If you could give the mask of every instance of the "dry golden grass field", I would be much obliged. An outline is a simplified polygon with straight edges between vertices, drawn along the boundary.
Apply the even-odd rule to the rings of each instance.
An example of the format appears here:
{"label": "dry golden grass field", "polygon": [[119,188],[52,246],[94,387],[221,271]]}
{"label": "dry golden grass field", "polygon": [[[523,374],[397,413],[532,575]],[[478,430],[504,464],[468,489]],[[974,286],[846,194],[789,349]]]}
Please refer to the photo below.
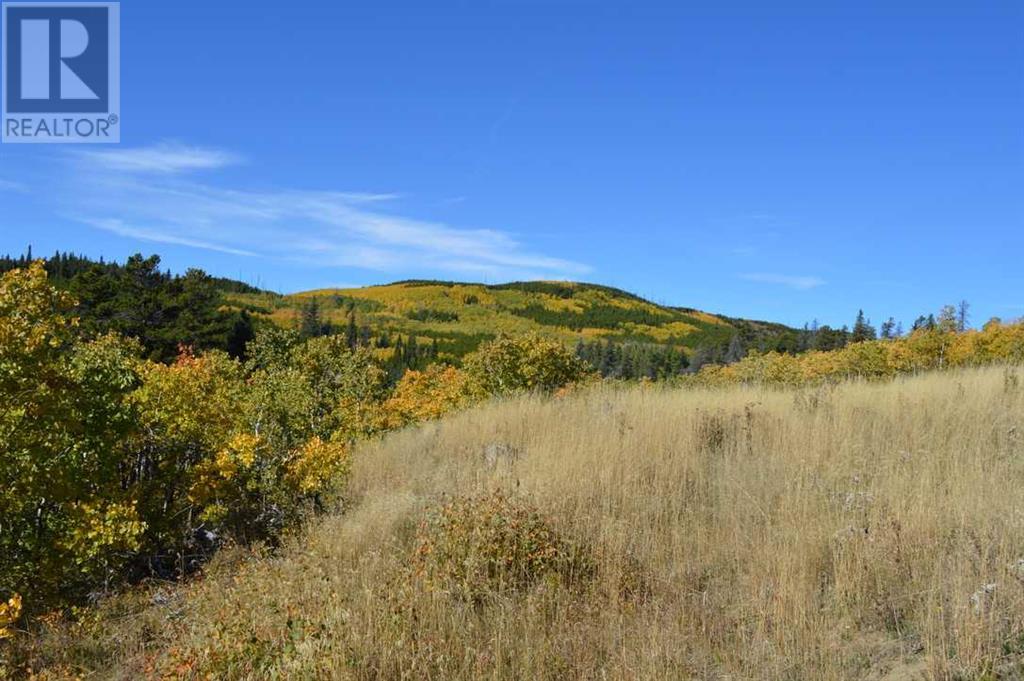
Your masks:
{"label": "dry golden grass field", "polygon": [[366,444],[357,450],[344,508],[316,523],[273,555],[225,550],[202,578],[187,586],[157,585],[109,601],[74,626],[56,624],[34,644],[34,665],[54,675],[89,671],[86,678],[407,679],[1014,679],[1024,665],[1024,370],[992,368],[793,391],[758,388],[692,389],[598,387],[559,398],[497,402]]}

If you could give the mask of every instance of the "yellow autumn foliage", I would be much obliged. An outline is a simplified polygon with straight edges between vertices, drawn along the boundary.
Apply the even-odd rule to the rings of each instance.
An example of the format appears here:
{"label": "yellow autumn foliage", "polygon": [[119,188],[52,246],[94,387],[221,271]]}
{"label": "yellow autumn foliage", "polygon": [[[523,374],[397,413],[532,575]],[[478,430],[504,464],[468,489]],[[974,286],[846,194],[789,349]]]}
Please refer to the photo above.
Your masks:
{"label": "yellow autumn foliage", "polygon": [[994,319],[981,330],[970,330],[959,333],[945,329],[918,330],[903,338],[858,342],[833,351],[813,351],[798,355],[753,352],[738,362],[728,365],[704,366],[696,376],[684,377],[681,381],[709,385],[764,383],[782,386],[795,386],[852,378],[875,379],[888,378],[901,374],[937,369],[987,365],[995,363],[1017,363],[1024,360],[1024,323],[1005,324]]}
{"label": "yellow autumn foliage", "polygon": [[229,439],[225,446],[216,453],[213,458],[205,460],[196,465],[194,479],[189,492],[190,501],[199,504],[215,503],[230,494],[240,473],[252,467],[256,459],[260,438],[250,433],[238,433]]}
{"label": "yellow autumn foliage", "polygon": [[13,626],[20,617],[22,609],[22,597],[16,593],[5,602],[0,602],[0,640],[12,637],[14,635]]}
{"label": "yellow autumn foliage", "polygon": [[390,336],[416,337],[418,343],[438,340],[448,359],[463,359],[480,341],[504,334],[514,336],[538,333],[570,347],[579,339],[611,338],[620,341],[629,338],[649,343],[694,346],[725,341],[740,327],[723,318],[695,310],[666,308],[621,291],[571,282],[533,282],[494,286],[437,282],[401,282],[387,285],[344,289],[321,289],[281,297],[268,294],[230,294],[228,298],[239,307],[256,306],[266,311],[257,314],[282,327],[294,327],[303,305],[318,299],[324,320],[341,327],[347,324],[350,307],[354,307],[357,321],[374,329],[387,329]]}
{"label": "yellow autumn foliage", "polygon": [[479,393],[470,377],[466,372],[451,366],[433,365],[422,371],[407,371],[397,385],[391,397],[384,403],[383,408],[387,416],[388,425],[393,428],[413,423],[440,418],[444,415],[467,406],[479,398]]}
{"label": "yellow autumn foliage", "polygon": [[315,436],[293,454],[287,465],[286,480],[296,490],[305,494],[315,494],[324,490],[329,482],[343,478],[347,474],[350,464],[348,445],[342,442],[324,441]]}
{"label": "yellow autumn foliage", "polygon": [[107,556],[114,553],[131,552],[138,550],[140,537],[146,527],[146,523],[140,520],[135,506],[130,503],[106,503],[101,500],[90,503],[82,503],[72,504],[69,511],[74,529],[68,538],[64,541],[63,546],[74,558],[75,563],[83,569],[104,569],[109,567]]}

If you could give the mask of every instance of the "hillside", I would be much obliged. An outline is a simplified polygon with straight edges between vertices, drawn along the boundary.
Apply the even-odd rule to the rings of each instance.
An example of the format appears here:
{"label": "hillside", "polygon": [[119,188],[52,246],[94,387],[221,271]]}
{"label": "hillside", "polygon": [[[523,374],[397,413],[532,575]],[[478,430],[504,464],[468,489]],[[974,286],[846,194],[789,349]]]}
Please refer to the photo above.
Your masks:
{"label": "hillside", "polygon": [[[659,305],[621,290],[594,284],[563,282],[517,282],[498,285],[412,280],[354,289],[323,289],[284,296],[229,279],[213,277],[192,268],[183,276],[160,270],[160,257],[136,254],[121,264],[58,252],[42,261],[52,284],[73,294],[78,302],[76,311],[90,330],[99,333],[115,331],[141,339],[148,355],[168,361],[176,356],[179,345],[201,350],[220,348],[239,358],[261,322],[299,330],[303,337],[344,334],[351,345],[372,347],[396,381],[406,369],[421,369],[438,361],[459,364],[466,355],[499,334],[516,335],[535,333],[568,345],[608,378],[666,378],[708,363],[739,360],[747,350],[798,352],[812,347],[808,333],[778,324],[725,317],[688,308]],[[0,274],[25,267],[33,260],[31,248],[24,255],[0,257]]]}
{"label": "hillside", "polygon": [[385,285],[351,289],[323,289],[283,296],[268,294],[229,294],[228,299],[233,304],[285,326],[300,324],[303,309],[313,303],[322,319],[336,329],[345,329],[352,313],[356,328],[366,327],[375,338],[400,336],[415,337],[419,344],[436,344],[440,354],[456,360],[500,333],[513,334],[538,333],[572,344],[582,341],[643,344],[677,348],[689,355],[699,348],[724,350],[735,335],[747,346],[760,349],[797,350],[798,332],[783,325],[724,317],[694,309],[663,306],[618,289],[592,284],[564,282],[518,282],[498,285],[412,280]]}
{"label": "hillside", "polygon": [[95,678],[567,679],[1010,679],[1024,660],[1024,519],[1020,507],[1022,441],[1015,429],[1024,411],[1020,369],[988,368],[799,391],[746,388],[693,391],[607,387],[555,400],[533,397],[490,403],[467,413],[360,445],[342,511],[326,518],[277,555],[224,553],[203,579],[189,586],[165,585],[108,602],[71,637],[55,627],[35,661]]}

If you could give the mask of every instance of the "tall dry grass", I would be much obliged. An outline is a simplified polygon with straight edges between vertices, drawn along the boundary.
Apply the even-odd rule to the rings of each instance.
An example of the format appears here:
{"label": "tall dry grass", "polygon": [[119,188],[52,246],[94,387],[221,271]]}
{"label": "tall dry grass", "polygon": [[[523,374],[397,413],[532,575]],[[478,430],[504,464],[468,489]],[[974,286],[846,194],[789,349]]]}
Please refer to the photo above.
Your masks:
{"label": "tall dry grass", "polygon": [[[74,633],[56,627],[36,650],[36,664],[69,670],[93,666],[101,676],[136,678],[146,675],[228,678],[587,679],[814,679],[1009,678],[1024,660],[1024,371],[993,368],[913,377],[885,384],[854,383],[814,390],[601,388],[556,400],[529,398],[490,405],[365,445],[357,454],[347,508],[312,528],[276,557],[250,557],[212,571],[206,580],[180,591],[107,605],[96,624]],[[422,520],[447,499],[478,496],[494,490],[539,509],[557,535],[586,548],[595,569],[584,584],[544,578],[478,603],[418,584],[411,567]]]}

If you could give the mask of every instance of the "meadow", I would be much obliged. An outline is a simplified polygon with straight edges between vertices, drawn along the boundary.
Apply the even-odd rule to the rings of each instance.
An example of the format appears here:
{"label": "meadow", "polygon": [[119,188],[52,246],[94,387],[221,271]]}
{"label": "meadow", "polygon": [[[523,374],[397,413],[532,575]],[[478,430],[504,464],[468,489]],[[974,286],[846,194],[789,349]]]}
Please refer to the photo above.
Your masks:
{"label": "meadow", "polygon": [[902,376],[886,382],[853,381],[791,388],[767,385],[692,387],[599,384],[552,397],[535,394],[499,398],[437,421],[411,426],[356,445],[338,505],[273,551],[224,548],[192,583],[147,581],[70,621],[57,616],[42,624],[34,640],[18,639],[19,655],[42,679],[84,674],[87,678],[616,679],[1013,679],[1024,665],[1024,370],[1005,365]]}

